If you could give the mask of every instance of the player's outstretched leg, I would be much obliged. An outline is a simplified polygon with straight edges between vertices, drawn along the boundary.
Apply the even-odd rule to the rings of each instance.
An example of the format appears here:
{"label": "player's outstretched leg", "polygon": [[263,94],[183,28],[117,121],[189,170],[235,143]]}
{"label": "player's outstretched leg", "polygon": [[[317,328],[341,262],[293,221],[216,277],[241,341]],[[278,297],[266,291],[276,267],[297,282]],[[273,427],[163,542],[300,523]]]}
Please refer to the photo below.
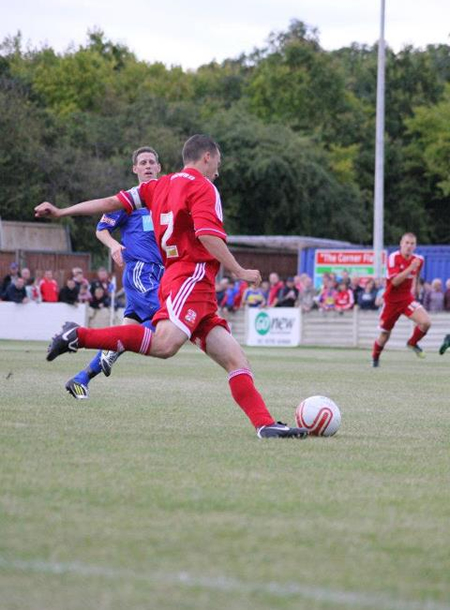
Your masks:
{"label": "player's outstretched leg", "polygon": [[443,355],[448,348],[450,348],[450,334],[447,334],[444,339],[439,349],[439,354],[442,355]]}
{"label": "player's outstretched leg", "polygon": [[[123,352],[117,351],[110,350],[101,352],[100,359],[100,364],[101,370],[107,378],[111,375],[112,367]],[[145,321],[141,325],[149,329],[153,332],[155,332],[155,328],[149,319]]]}
{"label": "player's outstretched leg", "polygon": [[75,352],[80,348],[93,349],[112,350],[121,352],[126,351],[131,351],[145,355],[149,354],[152,341],[152,333],[149,329],[142,326],[128,325],[95,329],[91,329],[80,326],[72,322],[66,322],[61,332],[54,336],[51,343],[48,348],[47,360],[53,360],[60,355],[69,352]]}
{"label": "player's outstretched leg", "polygon": [[65,385],[66,390],[75,398],[79,400],[89,398],[89,386],[90,380],[100,374],[102,370],[100,363],[102,353],[100,349],[88,365],[87,367],[78,373],[73,378],[69,379]]}

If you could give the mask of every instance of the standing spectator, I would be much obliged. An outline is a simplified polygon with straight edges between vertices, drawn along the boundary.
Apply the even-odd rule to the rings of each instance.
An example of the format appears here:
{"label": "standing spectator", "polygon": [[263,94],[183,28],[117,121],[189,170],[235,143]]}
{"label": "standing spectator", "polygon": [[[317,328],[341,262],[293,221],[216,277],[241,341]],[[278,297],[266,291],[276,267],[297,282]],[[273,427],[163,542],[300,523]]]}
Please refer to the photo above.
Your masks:
{"label": "standing spectator", "polygon": [[341,281],[338,285],[338,289],[335,298],[335,308],[340,314],[353,308],[354,304],[353,292],[349,289],[344,281]]}
{"label": "standing spectator", "polygon": [[8,301],[18,303],[27,303],[29,300],[27,296],[25,287],[25,283],[24,279],[20,277],[15,277],[8,285],[6,289],[5,296],[5,300]]}
{"label": "standing spectator", "polygon": [[15,262],[11,262],[9,269],[9,273],[3,279],[2,284],[0,290],[0,298],[4,299],[6,295],[6,291],[9,285],[13,282],[19,277],[20,277],[19,268],[18,264]]}
{"label": "standing spectator", "polygon": [[424,306],[427,311],[435,313],[444,311],[444,293],[442,287],[442,281],[438,278],[434,278],[431,283],[431,290],[427,291],[424,298]]}
{"label": "standing spectator", "polygon": [[260,287],[262,291],[267,305],[269,295],[270,287],[268,280],[264,280],[263,282],[262,280]]}
{"label": "standing spectator", "polygon": [[220,281],[216,282],[216,295],[217,301],[220,307],[222,302],[224,298],[230,282],[229,278],[225,276]]}
{"label": "standing spectator", "polygon": [[110,282],[107,270],[103,267],[100,267],[97,271],[97,278],[91,282],[90,291],[93,296],[93,300],[95,300],[95,293],[97,288],[103,288],[103,295],[100,299],[104,307],[109,307],[110,303],[110,295],[113,290],[112,283]]}
{"label": "standing spectator", "polygon": [[89,288],[89,284],[88,280],[84,277],[83,270],[79,267],[74,267],[72,270],[72,277],[78,289],[83,285],[84,285],[88,288]]}
{"label": "standing spectator", "polygon": [[296,306],[299,294],[299,292],[295,285],[294,277],[287,277],[285,284],[279,291],[277,295],[277,302],[276,307],[292,307]]}
{"label": "standing spectator", "polygon": [[354,299],[354,303],[358,303],[359,301],[359,294],[363,292],[363,288],[360,283],[360,279],[358,275],[354,275],[351,277],[350,288],[352,290]]}
{"label": "standing spectator", "polygon": [[375,304],[376,297],[377,295],[377,291],[374,280],[369,279],[365,285],[363,291],[359,293],[358,300],[358,304],[361,310],[375,310],[378,308]]}
{"label": "standing spectator", "polygon": [[235,283],[233,280],[229,280],[228,285],[223,296],[219,306],[223,311],[228,312],[235,312],[235,300],[237,292],[237,288],[235,287]]}
{"label": "standing spectator", "polygon": [[251,283],[244,293],[242,298],[241,305],[249,307],[264,307],[266,303],[266,299],[263,291],[261,287],[256,287],[255,283]]}
{"label": "standing spectator", "polygon": [[269,276],[269,281],[270,287],[269,291],[268,304],[269,307],[275,307],[277,303],[277,295],[281,288],[283,288],[284,284],[280,279],[278,274],[276,272],[272,272]]}
{"label": "standing spectator", "polygon": [[346,288],[350,288],[351,280],[349,273],[347,269],[344,269],[342,272],[339,283],[344,283]]}
{"label": "standing spectator", "polygon": [[337,293],[333,285],[333,279],[325,275],[323,277],[323,284],[324,284],[319,296],[319,309],[323,311],[331,311],[335,309],[335,300]]}
{"label": "standing spectator", "polygon": [[34,278],[32,278],[30,269],[26,267],[25,267],[21,270],[20,274],[20,278],[21,277],[24,279],[24,283],[25,287],[30,286],[34,283]]}
{"label": "standing spectator", "polygon": [[28,299],[33,302],[40,303],[42,302],[42,297],[39,286],[40,282],[41,281],[38,278],[34,279],[32,284],[29,284],[25,286],[26,291]]}
{"label": "standing spectator", "polygon": [[315,300],[316,292],[314,288],[312,279],[307,275],[305,273],[302,279],[303,290],[299,293],[299,304],[301,308],[302,312],[309,313],[315,306]]}
{"label": "standing spectator", "polygon": [[235,283],[235,287],[234,308],[235,310],[239,309],[241,306],[243,295],[246,290],[248,287],[248,283],[242,280],[237,280]]}
{"label": "standing spectator", "polygon": [[375,301],[375,305],[377,309],[381,308],[383,306],[384,302],[384,295],[386,288],[386,279],[382,278],[377,291]]}
{"label": "standing spectator", "polygon": [[76,304],[78,301],[79,289],[76,284],[73,278],[69,278],[66,282],[66,285],[60,290],[59,295],[59,302],[61,302],[72,305]]}
{"label": "standing spectator", "polygon": [[444,294],[444,310],[448,312],[450,312],[450,279],[446,279],[446,290]]}
{"label": "standing spectator", "polygon": [[57,302],[58,300],[59,289],[58,284],[54,278],[53,280],[53,272],[50,270],[46,270],[44,274],[44,278],[40,282],[39,286],[42,297],[42,302]]}

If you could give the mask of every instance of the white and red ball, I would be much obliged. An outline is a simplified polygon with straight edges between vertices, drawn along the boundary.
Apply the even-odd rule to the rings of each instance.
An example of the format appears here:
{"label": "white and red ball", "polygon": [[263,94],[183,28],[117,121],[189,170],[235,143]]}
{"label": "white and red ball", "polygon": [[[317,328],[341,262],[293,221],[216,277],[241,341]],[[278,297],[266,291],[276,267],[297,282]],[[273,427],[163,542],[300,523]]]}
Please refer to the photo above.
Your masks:
{"label": "white and red ball", "polygon": [[333,436],[338,430],[341,423],[341,416],[339,408],[333,400],[323,396],[312,396],[302,401],[296,409],[295,416],[297,426],[305,428],[309,430],[309,434],[313,436]]}

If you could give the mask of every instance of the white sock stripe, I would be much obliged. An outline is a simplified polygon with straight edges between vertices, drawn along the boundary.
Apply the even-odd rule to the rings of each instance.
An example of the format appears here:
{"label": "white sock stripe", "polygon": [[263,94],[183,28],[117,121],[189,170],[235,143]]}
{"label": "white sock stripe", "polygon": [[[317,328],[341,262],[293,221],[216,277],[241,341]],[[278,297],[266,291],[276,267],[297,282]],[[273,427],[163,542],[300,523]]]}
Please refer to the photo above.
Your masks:
{"label": "white sock stripe", "polygon": [[175,297],[173,302],[174,312],[177,317],[178,317],[189,295],[192,291],[195,286],[195,284],[203,279],[205,272],[205,263],[201,263],[196,266],[194,274],[184,282],[180,290]]}
{"label": "white sock stripe", "polygon": [[144,328],[144,335],[139,351],[142,354],[147,354],[149,348],[151,343],[152,336],[152,332],[148,328]]}
{"label": "white sock stripe", "polygon": [[230,380],[235,377],[241,375],[247,375],[254,379],[253,373],[248,369],[238,369],[236,370],[231,372],[228,376],[228,380]]}

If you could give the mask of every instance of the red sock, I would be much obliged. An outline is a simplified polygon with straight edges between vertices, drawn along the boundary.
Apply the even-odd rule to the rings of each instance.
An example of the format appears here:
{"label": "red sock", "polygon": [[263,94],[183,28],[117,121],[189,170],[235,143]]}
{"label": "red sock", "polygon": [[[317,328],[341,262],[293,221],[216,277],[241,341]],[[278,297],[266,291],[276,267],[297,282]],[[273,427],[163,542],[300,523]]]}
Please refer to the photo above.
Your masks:
{"label": "red sock", "polygon": [[426,335],[427,331],[423,332],[418,326],[416,326],[413,333],[411,337],[408,341],[408,345],[414,346]]}
{"label": "red sock", "polygon": [[245,413],[255,427],[258,428],[262,426],[274,424],[274,420],[267,409],[263,399],[255,387],[253,380],[253,376],[250,370],[246,369],[239,369],[229,373],[229,384],[233,398]]}
{"label": "red sock", "polygon": [[375,341],[373,346],[372,357],[374,360],[378,360],[380,355],[384,348],[384,346],[382,346],[376,341]]}
{"label": "red sock", "polygon": [[77,329],[77,334],[79,343],[79,347],[101,349],[122,352],[126,350],[148,355],[151,346],[152,332],[146,327],[135,325],[120,326],[95,329],[81,327]]}

